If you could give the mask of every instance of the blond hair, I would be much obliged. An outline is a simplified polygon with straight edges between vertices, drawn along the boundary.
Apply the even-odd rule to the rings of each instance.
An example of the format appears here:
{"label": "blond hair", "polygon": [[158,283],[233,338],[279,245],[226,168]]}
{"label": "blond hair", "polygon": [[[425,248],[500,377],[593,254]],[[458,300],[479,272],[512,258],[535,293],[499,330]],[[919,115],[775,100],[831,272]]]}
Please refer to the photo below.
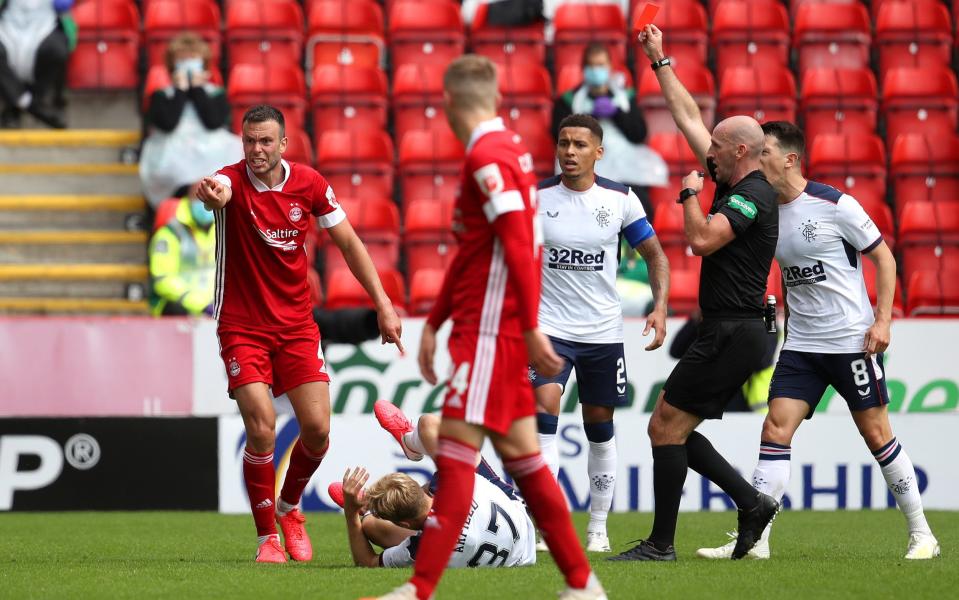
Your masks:
{"label": "blond hair", "polygon": [[428,499],[421,486],[406,474],[398,473],[393,473],[383,477],[374,483],[365,493],[369,509],[375,516],[395,523],[399,521],[411,521],[423,515],[426,510]]}
{"label": "blond hair", "polygon": [[468,110],[482,109],[490,111],[496,111],[496,99],[498,91],[497,82],[497,70],[495,65],[488,57],[472,54],[465,54],[452,61],[445,71],[443,83],[444,89],[451,97],[452,105],[458,108]]}
{"label": "blond hair", "polygon": [[205,69],[209,67],[209,62],[211,58],[211,51],[209,46],[203,38],[195,32],[187,31],[174,36],[167,47],[165,54],[165,63],[168,70],[171,74],[175,70],[177,57],[183,55],[199,55],[203,60]]}

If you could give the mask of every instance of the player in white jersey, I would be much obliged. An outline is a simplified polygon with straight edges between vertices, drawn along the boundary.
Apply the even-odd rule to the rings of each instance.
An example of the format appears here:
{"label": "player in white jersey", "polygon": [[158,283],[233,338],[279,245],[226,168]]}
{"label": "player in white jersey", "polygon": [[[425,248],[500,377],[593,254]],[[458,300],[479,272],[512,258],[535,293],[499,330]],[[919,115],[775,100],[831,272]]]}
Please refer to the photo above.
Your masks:
{"label": "player in white jersey", "polygon": [[[855,199],[830,186],[804,179],[801,168],[805,145],[803,133],[793,124],[779,121],[764,123],[765,143],[762,158],[762,170],[779,195],[779,237],[775,256],[782,270],[786,313],[786,340],[773,375],[753,485],[760,491],[780,500],[790,477],[791,439],[804,419],[810,419],[827,386],[832,385],[846,401],[862,437],[878,463],[889,488],[908,523],[909,537],[906,559],[927,559],[940,555],[939,545],[924,516],[915,468],[892,432],[887,409],[888,399],[883,368],[883,352],[889,344],[891,314],[896,277],[896,262],[874,223]],[[862,273],[862,254],[877,264],[877,307],[873,313]],[[747,555],[753,558],[769,558],[768,526],[758,544]],[[707,558],[729,558],[733,545],[698,550],[698,555]]]}
{"label": "player in white jersey", "polygon": [[561,121],[555,152],[563,173],[540,182],[538,212],[544,233],[542,284],[539,319],[541,330],[548,335],[565,368],[556,377],[542,377],[529,367],[537,402],[537,422],[542,453],[555,476],[558,472],[559,456],[556,437],[561,395],[573,369],[575,368],[586,436],[589,442],[590,519],[587,529],[587,551],[610,552],[606,523],[613,496],[617,463],[613,421],[615,407],[627,404],[627,386],[621,301],[615,287],[621,236],[647,260],[655,305],[647,320],[644,336],[655,329],[655,337],[645,350],[660,348],[664,340],[669,276],[667,260],[638,198],[627,186],[595,175],[595,163],[603,156],[603,129],[593,116],[576,114]]}
{"label": "player in white jersey", "polygon": [[[356,566],[369,567],[408,567],[413,565],[420,546],[421,532],[431,517],[436,476],[423,487],[403,472],[386,475],[364,490],[370,474],[360,467],[347,471],[342,482],[331,484],[328,490],[332,499],[344,508],[351,551]],[[523,502],[512,487],[500,479],[484,460],[480,459],[476,472],[471,506],[466,520],[448,563],[448,567],[507,567],[532,565],[536,563],[535,528]],[[400,409],[385,401],[377,401],[374,410],[381,425],[395,437],[406,455],[413,460],[421,460],[424,454],[434,456],[438,446],[439,418],[429,414],[421,415],[415,429]],[[371,542],[385,549],[379,556],[372,548]]]}

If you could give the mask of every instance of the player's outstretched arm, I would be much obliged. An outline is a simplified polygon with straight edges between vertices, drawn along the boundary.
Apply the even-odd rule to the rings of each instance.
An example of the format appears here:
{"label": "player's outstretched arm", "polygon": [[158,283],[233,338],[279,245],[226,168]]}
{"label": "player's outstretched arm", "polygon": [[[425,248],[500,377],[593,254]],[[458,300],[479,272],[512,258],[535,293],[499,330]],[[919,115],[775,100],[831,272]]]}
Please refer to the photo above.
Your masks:
{"label": "player's outstretched arm", "polygon": [[358,496],[369,478],[369,473],[361,466],[345,472],[343,480],[344,508],[344,513],[346,520],[348,539],[355,566],[370,567],[380,567],[379,557],[373,549],[364,533],[360,516],[364,506]]}
{"label": "player's outstretched arm", "polygon": [[648,335],[651,330],[655,331],[654,339],[645,347],[645,351],[652,351],[662,346],[666,335],[666,320],[669,285],[669,266],[668,259],[662,249],[657,237],[653,235],[639,243],[635,248],[647,263],[650,283],[654,301],[654,307],[648,316],[643,335]]}
{"label": "player's outstretched arm", "polygon": [[876,277],[877,303],[874,322],[865,335],[863,350],[869,354],[883,353],[890,343],[891,335],[890,331],[892,311],[896,281],[896,265],[895,258],[885,242],[880,242],[876,247],[865,255],[877,265]]}
{"label": "player's outstretched arm", "polygon": [[394,343],[402,354],[404,348],[401,340],[402,323],[383,287],[378,274],[365,246],[359,238],[349,221],[346,219],[326,230],[340,251],[352,273],[361,284],[374,303],[383,344]]}
{"label": "player's outstretched arm", "polygon": [[[680,81],[670,66],[666,65],[656,69],[656,75],[670,111],[677,125],[684,135],[688,143],[702,165],[706,166],[705,157],[711,142],[711,135],[703,121],[698,105]],[[639,33],[639,40],[644,52],[652,63],[666,58],[663,48],[663,33],[654,25],[649,25]]]}
{"label": "player's outstretched arm", "polygon": [[213,177],[205,177],[198,183],[196,194],[198,200],[202,201],[207,209],[211,211],[223,208],[232,199],[232,188],[224,184]]}

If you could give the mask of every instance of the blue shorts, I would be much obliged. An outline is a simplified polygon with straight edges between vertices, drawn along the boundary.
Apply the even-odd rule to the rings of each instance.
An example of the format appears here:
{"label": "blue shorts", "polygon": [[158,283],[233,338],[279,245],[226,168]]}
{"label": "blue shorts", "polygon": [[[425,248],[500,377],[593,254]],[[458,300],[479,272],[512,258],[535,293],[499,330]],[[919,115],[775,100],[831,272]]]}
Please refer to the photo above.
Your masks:
{"label": "blue shorts", "polygon": [[555,352],[564,360],[564,367],[558,375],[550,378],[539,376],[531,366],[529,369],[530,379],[534,388],[551,383],[557,383],[564,389],[571,373],[575,369],[577,379],[579,400],[584,404],[614,407],[622,407],[628,403],[627,392],[627,378],[625,366],[624,347],[622,343],[603,343],[597,344],[567,341],[549,335]]}
{"label": "blue shorts", "polygon": [[859,411],[888,404],[889,399],[885,381],[882,353],[869,357],[865,353],[829,354],[783,350],[776,365],[770,386],[769,399],[780,398],[791,398],[807,402],[811,406],[806,418],[810,418],[829,384],[844,398],[851,411]]}

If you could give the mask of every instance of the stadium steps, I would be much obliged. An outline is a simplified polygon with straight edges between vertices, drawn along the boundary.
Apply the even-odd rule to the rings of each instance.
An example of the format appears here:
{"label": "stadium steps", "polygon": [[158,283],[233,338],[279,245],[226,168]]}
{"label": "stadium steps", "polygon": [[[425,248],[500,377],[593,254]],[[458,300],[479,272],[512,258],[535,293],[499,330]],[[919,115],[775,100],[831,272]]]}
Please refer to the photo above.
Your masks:
{"label": "stadium steps", "polygon": [[135,158],[140,135],[137,130],[98,129],[94,130],[0,130],[0,175],[5,183],[0,200],[0,313],[141,313],[146,313],[147,259],[146,204],[141,194]]}

